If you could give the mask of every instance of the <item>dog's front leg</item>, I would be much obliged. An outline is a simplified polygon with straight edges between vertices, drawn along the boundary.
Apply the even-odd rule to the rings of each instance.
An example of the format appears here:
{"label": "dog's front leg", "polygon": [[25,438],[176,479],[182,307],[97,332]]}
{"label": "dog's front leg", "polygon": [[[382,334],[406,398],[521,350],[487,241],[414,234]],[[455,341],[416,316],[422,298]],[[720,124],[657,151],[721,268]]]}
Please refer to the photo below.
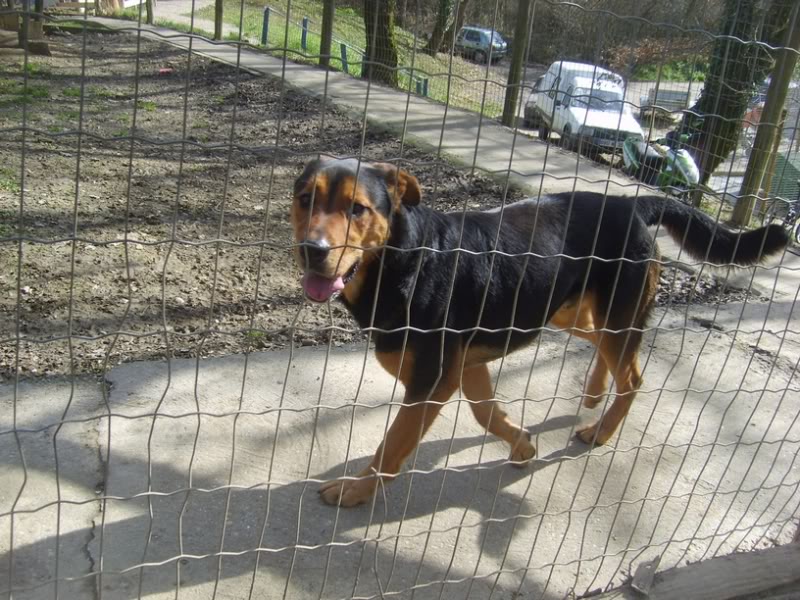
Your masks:
{"label": "dog's front leg", "polygon": [[399,471],[404,461],[414,450],[440,411],[444,403],[456,389],[450,385],[444,386],[440,385],[428,401],[415,402],[406,395],[404,402],[388,431],[384,440],[379,446],[369,466],[354,477],[329,481],[320,486],[319,492],[326,503],[346,507],[354,506],[368,501],[374,494],[381,477],[385,481],[391,481]]}

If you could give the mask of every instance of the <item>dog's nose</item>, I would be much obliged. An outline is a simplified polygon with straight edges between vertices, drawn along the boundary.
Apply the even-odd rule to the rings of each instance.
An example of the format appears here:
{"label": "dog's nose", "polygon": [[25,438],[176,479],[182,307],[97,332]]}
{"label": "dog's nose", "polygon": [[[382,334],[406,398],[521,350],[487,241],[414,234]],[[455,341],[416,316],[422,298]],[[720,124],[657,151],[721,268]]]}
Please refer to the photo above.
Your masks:
{"label": "dog's nose", "polygon": [[314,268],[318,267],[324,263],[328,257],[331,249],[327,240],[307,240],[303,241],[300,250],[301,255],[304,259],[306,268]]}

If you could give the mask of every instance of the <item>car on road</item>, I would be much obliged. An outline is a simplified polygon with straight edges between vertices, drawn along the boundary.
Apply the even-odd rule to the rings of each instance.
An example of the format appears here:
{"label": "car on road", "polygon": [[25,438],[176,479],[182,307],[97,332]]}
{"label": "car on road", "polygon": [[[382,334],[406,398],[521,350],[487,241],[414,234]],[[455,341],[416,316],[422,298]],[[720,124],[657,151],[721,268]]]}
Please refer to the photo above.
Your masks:
{"label": "car on road", "polygon": [[465,57],[482,64],[487,62],[491,56],[492,62],[498,62],[508,54],[509,47],[507,43],[498,32],[491,29],[469,26],[464,26],[458,33],[455,43],[455,51]]}
{"label": "car on road", "polygon": [[575,62],[557,61],[550,66],[545,74],[537,80],[524,109],[524,123],[526,127],[538,129],[540,139],[547,140],[551,131],[558,133],[562,147],[592,156],[602,153],[620,153],[626,139],[633,136],[643,139],[644,135],[640,125],[633,115],[630,105],[625,102],[625,82],[621,75],[595,65]]}

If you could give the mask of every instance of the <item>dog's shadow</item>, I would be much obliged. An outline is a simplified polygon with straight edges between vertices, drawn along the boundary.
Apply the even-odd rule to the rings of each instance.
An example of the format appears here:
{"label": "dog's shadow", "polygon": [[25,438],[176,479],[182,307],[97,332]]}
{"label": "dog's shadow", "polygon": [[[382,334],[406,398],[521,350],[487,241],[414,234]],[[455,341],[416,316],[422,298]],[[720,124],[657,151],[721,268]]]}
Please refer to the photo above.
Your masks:
{"label": "dog's shadow", "polygon": [[[242,582],[253,581],[259,597],[268,597],[276,585],[297,587],[296,597],[340,597],[357,590],[370,596],[381,589],[404,590],[420,581],[440,582],[447,578],[467,582],[484,559],[519,573],[527,565],[516,556],[504,557],[520,520],[544,510],[525,495],[528,487],[513,486],[563,459],[587,451],[585,446],[576,443],[524,468],[515,468],[503,460],[483,460],[464,465],[457,462],[458,453],[501,442],[488,435],[422,442],[416,457],[415,474],[406,471],[391,485],[380,488],[374,503],[348,510],[325,506],[316,493],[317,483],[301,481],[252,487],[220,487],[225,474],[197,471],[188,490],[185,470],[173,461],[150,462],[135,454],[126,459],[126,477],[113,480],[103,504],[104,521],[61,531],[45,529],[40,537],[27,543],[16,540],[13,547],[14,575],[0,569],[0,576],[22,590],[45,584],[54,577],[52,551],[60,553],[62,571],[76,582],[62,582],[62,595],[80,597],[102,571],[104,589],[114,589],[115,597],[128,598],[173,591],[178,577],[183,588],[220,586],[230,597],[242,597]],[[529,430],[534,434],[573,426],[575,416],[553,418]],[[61,480],[80,483],[84,468],[78,460],[65,463],[60,472]],[[59,453],[67,457],[80,449],[66,437],[58,442]],[[104,556],[103,565],[83,564],[81,548],[90,556]],[[50,463],[28,459],[27,469],[44,473]],[[323,480],[343,474],[344,463],[318,476]],[[348,473],[364,467],[369,456],[348,463]],[[526,585],[539,588],[539,575],[531,572]],[[418,552],[430,535],[436,550]],[[151,481],[152,493],[141,494],[142,481]],[[0,553],[0,564],[10,564],[12,553]],[[94,489],[78,488],[94,503]],[[441,570],[453,556],[446,575]]]}
{"label": "dog's shadow", "polygon": [[[424,517],[479,527],[482,551],[493,557],[502,556],[511,540],[519,520],[529,518],[544,510],[545,506],[536,506],[528,494],[537,474],[564,460],[570,460],[587,453],[590,447],[571,436],[566,446],[522,466],[514,465],[507,459],[483,459],[485,448],[502,444],[504,453],[508,445],[490,434],[451,439],[423,440],[407,462],[404,470],[389,484],[379,485],[375,499],[359,507],[339,511],[341,526],[346,529],[354,529],[367,524],[399,524]],[[572,433],[578,421],[577,415],[561,415],[527,428],[535,443],[540,434],[568,428]],[[342,463],[314,477],[325,480],[341,477],[346,469],[348,477],[367,467],[372,457],[364,456]],[[460,453],[478,448],[481,459],[470,464],[459,464],[456,457]],[[514,485],[528,479],[521,491]],[[497,449],[493,448],[489,454],[496,457]]]}

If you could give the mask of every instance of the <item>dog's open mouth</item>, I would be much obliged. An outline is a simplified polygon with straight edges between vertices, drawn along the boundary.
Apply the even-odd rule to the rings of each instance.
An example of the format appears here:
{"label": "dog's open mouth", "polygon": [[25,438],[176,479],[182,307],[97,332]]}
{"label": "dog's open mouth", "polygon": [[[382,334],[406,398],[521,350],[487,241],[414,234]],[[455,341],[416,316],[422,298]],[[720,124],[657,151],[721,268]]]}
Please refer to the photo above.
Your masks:
{"label": "dog's open mouth", "polygon": [[315,302],[324,302],[338,295],[355,275],[360,263],[356,262],[343,276],[339,276],[335,278],[328,278],[313,272],[306,271],[303,276],[301,283],[306,297]]}

